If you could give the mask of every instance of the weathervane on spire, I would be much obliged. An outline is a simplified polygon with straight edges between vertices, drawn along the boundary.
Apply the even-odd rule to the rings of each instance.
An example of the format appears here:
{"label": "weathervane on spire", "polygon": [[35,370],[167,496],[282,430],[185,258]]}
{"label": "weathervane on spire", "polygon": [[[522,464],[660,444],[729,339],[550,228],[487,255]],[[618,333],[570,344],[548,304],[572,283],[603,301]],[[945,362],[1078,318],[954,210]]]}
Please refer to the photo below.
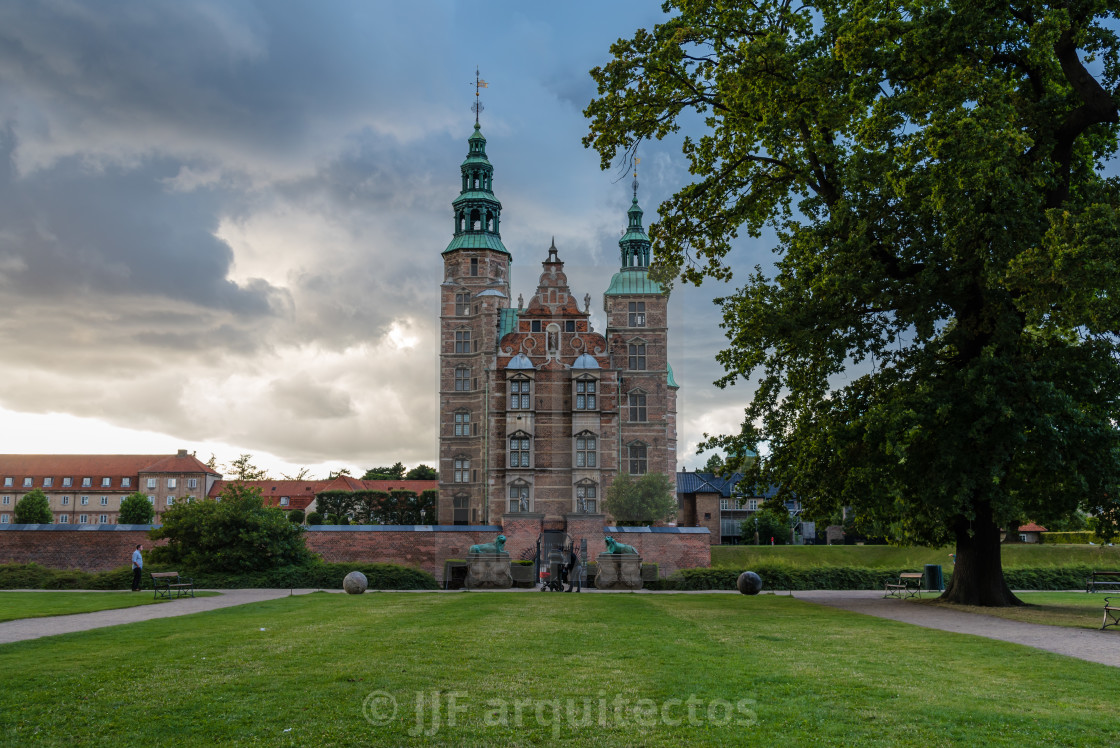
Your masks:
{"label": "weathervane on spire", "polygon": [[480,89],[484,88],[488,88],[488,83],[479,77],[479,70],[476,65],[476,78],[475,82],[476,92],[476,100],[472,105],[472,111],[474,111],[476,116],[476,127],[479,127],[479,113],[484,110],[484,107],[480,100]]}
{"label": "weathervane on spire", "polygon": [[641,159],[637,157],[637,146],[635,146],[634,170],[633,189],[634,201],[637,202],[638,180],[638,164],[640,163]]}

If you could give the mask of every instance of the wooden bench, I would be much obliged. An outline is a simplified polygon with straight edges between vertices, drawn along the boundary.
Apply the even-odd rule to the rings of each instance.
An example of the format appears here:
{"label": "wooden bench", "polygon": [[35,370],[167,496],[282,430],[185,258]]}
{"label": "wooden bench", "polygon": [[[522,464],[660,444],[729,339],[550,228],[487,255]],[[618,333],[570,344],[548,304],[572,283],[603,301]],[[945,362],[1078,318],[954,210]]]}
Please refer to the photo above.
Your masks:
{"label": "wooden bench", "polygon": [[1111,587],[1116,587],[1120,586],[1120,572],[1116,571],[1094,571],[1086,583],[1086,589],[1087,593],[1092,593],[1096,591],[1096,587],[1100,586]]}
{"label": "wooden bench", "polygon": [[886,583],[884,597],[896,597],[900,598],[917,597],[921,597],[921,581],[923,577],[923,573],[917,572],[905,572],[900,574],[897,583]]}
{"label": "wooden bench", "polygon": [[154,590],[154,599],[162,598],[195,597],[193,579],[182,578],[178,572],[150,573]]}
{"label": "wooden bench", "polygon": [[1110,626],[1120,626],[1120,606],[1110,604],[1110,598],[1106,597],[1104,600],[1104,615],[1101,630],[1103,630]]}

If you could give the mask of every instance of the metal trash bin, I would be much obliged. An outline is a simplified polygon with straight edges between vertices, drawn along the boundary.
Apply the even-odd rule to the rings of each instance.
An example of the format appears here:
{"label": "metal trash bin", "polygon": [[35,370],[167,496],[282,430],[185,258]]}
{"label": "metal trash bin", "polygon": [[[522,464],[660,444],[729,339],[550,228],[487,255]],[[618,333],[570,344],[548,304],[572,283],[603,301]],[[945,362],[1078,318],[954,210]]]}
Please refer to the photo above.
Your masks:
{"label": "metal trash bin", "polygon": [[939,592],[944,591],[944,585],[941,565],[933,564],[926,564],[924,567],[924,576],[926,584],[926,591],[935,592]]}

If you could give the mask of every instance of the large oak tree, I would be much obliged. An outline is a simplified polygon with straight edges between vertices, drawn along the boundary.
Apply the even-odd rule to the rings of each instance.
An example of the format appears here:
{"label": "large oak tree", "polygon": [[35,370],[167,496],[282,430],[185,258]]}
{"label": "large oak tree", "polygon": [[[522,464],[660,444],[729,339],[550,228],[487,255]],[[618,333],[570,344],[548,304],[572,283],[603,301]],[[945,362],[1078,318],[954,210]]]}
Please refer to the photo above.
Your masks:
{"label": "large oak tree", "polygon": [[755,385],[741,433],[715,439],[733,454],[766,440],[770,455],[752,467],[754,479],[795,493],[818,515],[847,504],[900,542],[956,543],[957,561],[946,599],[980,605],[1016,604],[1000,567],[1000,524],[1026,516],[1043,522],[1081,509],[1115,517],[1120,479],[1120,447],[1115,420],[1120,392],[1117,333],[1120,316],[1120,183],[1104,176],[1105,163],[1117,150],[1117,0],[1054,2],[958,0],[796,2],[679,0],[665,4],[666,22],[613,45],[611,62],[592,71],[600,90],[586,112],[592,124],[584,143],[598,150],[605,168],[640,141],[700,127],[682,146],[694,179],[664,203],[652,232],[663,279],[731,278],[730,252],[738,234],[776,234],[774,269],[756,267],[722,303],[728,346],[718,357],[727,371],[722,386],[745,378]]}

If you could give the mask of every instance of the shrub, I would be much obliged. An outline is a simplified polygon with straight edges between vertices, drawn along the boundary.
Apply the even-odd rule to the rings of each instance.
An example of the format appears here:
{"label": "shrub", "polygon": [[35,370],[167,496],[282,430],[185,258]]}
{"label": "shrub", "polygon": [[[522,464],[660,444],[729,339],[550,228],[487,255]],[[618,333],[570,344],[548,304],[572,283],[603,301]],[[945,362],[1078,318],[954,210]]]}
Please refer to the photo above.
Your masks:
{"label": "shrub", "polygon": [[35,488],[24,496],[14,505],[14,519],[16,524],[48,524],[54,522],[47,497],[41,489]]}
{"label": "shrub", "polygon": [[323,521],[322,515],[318,511],[313,511],[306,514],[306,521],[308,525],[321,525]]}
{"label": "shrub", "polygon": [[1092,531],[1070,531],[1066,532],[1050,532],[1040,533],[1041,542],[1051,544],[1087,544],[1091,542],[1101,543],[1101,539]]}
{"label": "shrub", "polygon": [[304,511],[297,509],[295,509],[288,512],[287,516],[290,522],[297,524],[302,524],[305,518]]}
{"label": "shrub", "polygon": [[225,488],[217,501],[207,498],[191,502],[177,503],[164,512],[161,526],[150,531],[148,536],[153,540],[168,539],[167,545],[154,547],[150,555],[150,562],[181,565],[193,571],[236,572],[262,571],[283,566],[309,564],[313,557],[306,547],[302,536],[303,528],[288,521],[278,508],[264,506],[259,489],[235,481]]}
{"label": "shrub", "polygon": [[120,512],[118,521],[122,524],[151,524],[154,516],[154,506],[144,494],[137,492],[124,498],[121,503]]}

